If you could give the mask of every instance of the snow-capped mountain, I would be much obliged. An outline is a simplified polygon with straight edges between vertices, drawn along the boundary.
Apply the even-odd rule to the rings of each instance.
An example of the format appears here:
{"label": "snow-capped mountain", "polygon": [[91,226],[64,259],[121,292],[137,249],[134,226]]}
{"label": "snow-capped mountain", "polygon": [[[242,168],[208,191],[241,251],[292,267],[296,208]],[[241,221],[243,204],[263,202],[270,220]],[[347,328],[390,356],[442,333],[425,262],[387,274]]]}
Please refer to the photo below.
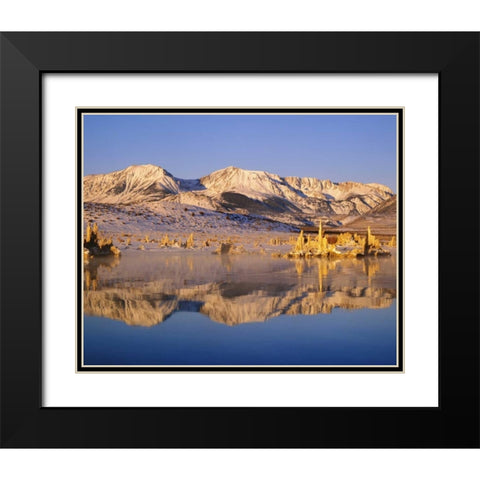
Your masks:
{"label": "snow-capped mountain", "polygon": [[100,203],[139,203],[147,201],[161,200],[165,195],[178,193],[181,189],[181,182],[176,179],[168,172],[159,166],[149,165],[132,165],[123,170],[117,171],[106,174],[91,175],[84,177],[84,200]]}
{"label": "snow-capped mountain", "polygon": [[286,221],[293,218],[308,222],[309,218],[364,215],[373,210],[380,208],[383,203],[396,197],[387,186],[373,183],[365,184],[354,182],[335,183],[327,180],[305,177],[283,177],[263,171],[244,170],[236,167],[229,167],[211,173],[199,179],[185,180],[177,178],[159,166],[151,165],[137,165],[107,174],[89,175],[84,178],[84,202],[131,205],[149,202],[171,202],[194,206],[226,213],[231,212],[246,215],[255,215],[276,220]]}
{"label": "snow-capped mountain", "polygon": [[280,177],[277,175],[262,171],[257,171],[245,170],[231,166],[224,169],[216,171],[200,179],[200,183],[206,187],[210,192],[220,194],[226,192],[233,192],[242,194],[257,200],[263,200],[267,197],[275,196],[285,198],[289,200],[295,200],[300,193],[294,189]]}

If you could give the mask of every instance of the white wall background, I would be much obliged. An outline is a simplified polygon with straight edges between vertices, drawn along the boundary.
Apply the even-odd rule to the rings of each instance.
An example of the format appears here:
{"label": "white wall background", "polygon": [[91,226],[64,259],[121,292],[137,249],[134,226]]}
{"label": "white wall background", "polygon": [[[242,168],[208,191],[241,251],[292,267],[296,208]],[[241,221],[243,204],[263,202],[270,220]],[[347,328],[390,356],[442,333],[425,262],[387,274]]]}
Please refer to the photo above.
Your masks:
{"label": "white wall background", "polygon": [[151,31],[226,31],[230,30],[245,31],[381,31],[394,30],[398,31],[479,30],[480,18],[475,8],[475,0],[444,0],[430,1],[404,0],[394,3],[383,0],[344,0],[340,1],[326,0],[175,0],[101,0],[85,0],[73,3],[60,0],[0,0],[0,27],[2,31],[9,30],[68,30],[87,31],[91,30],[128,31],[138,30]]}
{"label": "white wall background", "polygon": [[[340,2],[311,0],[236,1],[212,0],[179,0],[175,1],[141,0],[134,2],[122,0],[84,0],[80,2],[66,2],[61,0],[25,1],[0,0],[0,30],[222,30],[328,30],[332,31],[405,30],[480,30],[480,21],[475,2],[470,0],[423,2],[408,0],[393,3],[382,0],[344,0]],[[448,478],[477,479],[480,452],[469,450],[440,451],[436,450],[398,450],[366,451],[362,450],[294,451],[230,451],[70,450],[1,450],[0,455],[0,474],[7,479],[97,479],[113,478],[120,480],[164,478],[169,479],[233,479],[245,480],[261,478],[290,479],[328,478],[364,480],[389,479]]]}

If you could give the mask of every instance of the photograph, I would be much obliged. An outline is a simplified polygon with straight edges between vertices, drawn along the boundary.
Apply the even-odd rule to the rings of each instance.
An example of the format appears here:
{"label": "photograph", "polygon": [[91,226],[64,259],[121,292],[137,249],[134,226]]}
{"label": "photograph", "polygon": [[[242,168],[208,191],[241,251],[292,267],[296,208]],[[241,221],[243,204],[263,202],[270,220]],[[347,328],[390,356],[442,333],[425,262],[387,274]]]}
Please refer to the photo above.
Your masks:
{"label": "photograph", "polygon": [[403,108],[87,108],[77,107],[78,270],[77,371],[359,371],[403,371],[402,270],[402,222]]}

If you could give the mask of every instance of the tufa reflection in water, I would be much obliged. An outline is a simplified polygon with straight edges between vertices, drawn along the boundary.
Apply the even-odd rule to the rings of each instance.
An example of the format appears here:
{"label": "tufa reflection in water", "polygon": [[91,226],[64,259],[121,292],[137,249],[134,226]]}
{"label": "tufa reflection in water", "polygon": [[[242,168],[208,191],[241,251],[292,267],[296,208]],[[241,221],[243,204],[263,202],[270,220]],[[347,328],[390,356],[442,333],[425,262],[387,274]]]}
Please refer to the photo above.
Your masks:
{"label": "tufa reflection in water", "polygon": [[206,315],[212,320],[228,325],[235,325],[250,322],[261,322],[280,315],[312,315],[332,312],[333,308],[352,309],[378,309],[390,307],[396,296],[396,257],[330,260],[317,258],[307,259],[274,259],[262,256],[217,256],[209,254],[193,253],[137,252],[131,255],[122,257],[94,259],[84,267],[84,314],[91,316],[104,317],[122,321],[129,325],[152,326],[164,321],[176,311],[195,311]]}

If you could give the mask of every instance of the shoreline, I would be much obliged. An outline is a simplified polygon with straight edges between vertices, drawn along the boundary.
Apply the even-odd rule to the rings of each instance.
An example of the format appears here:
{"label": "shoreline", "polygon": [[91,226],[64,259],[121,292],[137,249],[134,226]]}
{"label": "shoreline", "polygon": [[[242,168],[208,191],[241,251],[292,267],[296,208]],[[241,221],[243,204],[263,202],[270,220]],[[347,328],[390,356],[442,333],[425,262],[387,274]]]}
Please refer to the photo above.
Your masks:
{"label": "shoreline", "polygon": [[[185,247],[191,234],[182,232],[168,232],[168,240],[174,244],[166,246],[162,242],[166,236],[158,231],[155,236],[134,234],[115,235],[108,232],[102,233],[105,237],[112,238],[114,245],[118,248],[122,255],[137,251],[175,253],[187,252],[192,254],[203,253],[224,255],[268,255],[282,257],[289,254],[294,249],[299,233],[271,232],[245,232],[241,234],[221,235],[213,235],[209,233],[193,233],[193,246]],[[393,236],[379,235],[381,246],[392,254],[396,253],[396,247],[387,245]],[[231,251],[222,253],[219,250],[222,245],[232,245]],[[325,234],[327,239],[334,239],[337,234]],[[305,235],[313,238],[313,233]]]}

